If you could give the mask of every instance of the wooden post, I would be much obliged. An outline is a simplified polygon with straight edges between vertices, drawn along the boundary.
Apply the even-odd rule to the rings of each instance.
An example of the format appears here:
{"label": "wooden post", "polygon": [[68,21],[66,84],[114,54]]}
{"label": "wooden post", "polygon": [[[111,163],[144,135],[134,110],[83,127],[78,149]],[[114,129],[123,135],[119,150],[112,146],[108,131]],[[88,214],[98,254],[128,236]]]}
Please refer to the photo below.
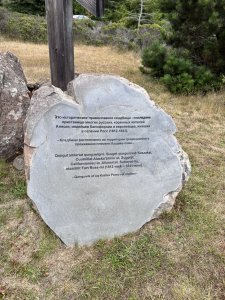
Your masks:
{"label": "wooden post", "polygon": [[48,29],[49,54],[50,56],[51,80],[53,85],[60,88],[64,91],[67,89],[67,83],[74,79],[74,55],[73,32],[73,9],[72,0],[45,0],[46,14]]}

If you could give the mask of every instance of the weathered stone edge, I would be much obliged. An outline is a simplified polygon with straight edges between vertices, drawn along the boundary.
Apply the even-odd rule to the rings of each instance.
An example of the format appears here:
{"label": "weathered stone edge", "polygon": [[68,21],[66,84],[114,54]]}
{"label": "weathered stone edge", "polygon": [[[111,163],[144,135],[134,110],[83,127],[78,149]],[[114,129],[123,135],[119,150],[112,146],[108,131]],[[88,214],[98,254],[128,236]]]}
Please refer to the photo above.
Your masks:
{"label": "weathered stone edge", "polygon": [[180,185],[175,191],[171,191],[171,192],[164,196],[164,202],[160,204],[160,205],[154,212],[151,219],[152,220],[159,217],[163,213],[171,211],[174,206],[177,197],[180,192],[189,179],[191,172],[191,164],[188,156],[186,152],[181,148],[177,154],[178,157],[181,164],[182,170],[182,181]]}

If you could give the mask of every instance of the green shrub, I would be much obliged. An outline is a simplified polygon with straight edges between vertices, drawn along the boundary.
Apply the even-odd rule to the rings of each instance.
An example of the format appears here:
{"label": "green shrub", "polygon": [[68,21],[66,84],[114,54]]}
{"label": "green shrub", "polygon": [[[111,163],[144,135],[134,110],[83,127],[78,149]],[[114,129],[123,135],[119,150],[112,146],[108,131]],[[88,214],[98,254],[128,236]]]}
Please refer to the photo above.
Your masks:
{"label": "green shrub", "polygon": [[121,23],[119,23],[113,22],[115,23],[111,23],[104,26],[103,26],[102,30],[103,28],[103,32],[108,33],[116,33],[114,32],[118,29],[123,29],[124,27],[125,26]]}
{"label": "green shrub", "polygon": [[[108,24],[101,21],[95,21],[88,19],[90,20],[76,20],[73,24],[73,33],[75,42],[79,42],[84,44],[101,46],[102,45],[110,44],[119,48],[120,49],[125,49],[137,51],[150,45],[154,42],[160,40],[162,27],[156,24],[141,25],[139,29],[124,28],[124,24],[120,23],[112,23]],[[44,17],[13,12],[0,7],[0,33],[8,38],[13,39],[27,41],[37,43],[47,43],[47,25]]]}
{"label": "green shrub", "polygon": [[181,0],[160,0],[160,4],[161,10],[169,20],[171,25],[170,35],[168,37],[167,42],[175,48],[186,48],[191,54],[192,59],[195,64],[200,64],[204,65],[214,73],[219,75],[221,74],[225,74],[225,53],[224,49],[225,27],[225,4],[224,0],[187,0],[189,1]]}
{"label": "green shrub", "polygon": [[40,15],[44,16],[45,12],[45,4],[44,0],[24,0],[20,1],[16,0],[11,0],[6,2],[6,7],[13,11],[26,14],[39,15]]}
{"label": "green shrub", "polygon": [[166,62],[166,60],[167,50],[165,46],[160,44],[159,42],[155,42],[151,47],[144,49],[142,57],[142,63],[145,67],[150,68],[151,68],[152,74],[154,76],[159,77],[163,76],[164,72],[163,68]]}
{"label": "green shrub", "polygon": [[0,8],[0,33],[5,34],[7,30],[6,30],[9,17],[9,15],[6,9],[5,9],[1,7]]}
{"label": "green shrub", "polygon": [[211,72],[210,70],[203,66],[199,66],[201,67],[196,68],[194,74],[196,82],[196,89],[198,90],[202,90],[206,92],[209,91],[213,89],[218,90],[222,85],[222,77],[218,77]]}
{"label": "green shrub", "polygon": [[94,26],[94,22],[91,20],[75,20],[77,21],[73,23],[73,28],[74,40],[77,42],[85,43],[89,43],[90,39],[90,33],[92,30]]}
{"label": "green shrub", "polygon": [[8,37],[8,38],[15,39],[37,43],[47,43],[47,26],[46,21],[44,17],[27,15],[19,13],[15,13],[9,12],[4,9],[0,9],[0,33]]}
{"label": "green shrub", "polygon": [[142,49],[150,47],[152,45],[157,42],[161,40],[162,36],[162,32],[164,31],[164,28],[161,26],[157,24],[146,24],[142,25],[137,29],[134,30],[135,34],[137,37],[137,45]]}
{"label": "green shrub", "polygon": [[150,47],[144,50],[142,57],[142,61],[144,68],[141,68],[142,72],[148,73],[145,68],[150,68],[150,72],[152,75],[160,78],[161,82],[163,82],[171,92],[176,93],[183,93],[188,94],[198,92],[198,91],[207,92],[211,90],[218,90],[222,85],[222,78],[217,76],[210,71],[207,67],[203,66],[199,66],[193,63],[192,60],[187,57],[187,53],[182,51],[176,51],[172,49],[168,49],[165,45],[161,45],[157,42]]}
{"label": "green shrub", "polygon": [[25,41],[29,41],[37,43],[46,43],[47,41],[47,25],[45,19],[41,17],[24,15],[19,15],[18,13],[18,15],[11,18],[10,19],[7,25],[7,32],[9,37],[13,38],[17,38]]}
{"label": "green shrub", "polygon": [[174,75],[166,74],[164,75],[161,80],[168,88],[172,93],[185,93],[189,94],[193,92],[194,90],[195,81],[191,75],[187,73],[181,73],[180,75],[172,76]]}
{"label": "green shrub", "polygon": [[177,56],[175,53],[170,53],[172,54],[168,54],[165,63],[163,67],[164,73],[165,74],[169,74],[173,76],[175,76],[185,73],[191,74],[192,73],[193,65],[191,61],[182,57]]}

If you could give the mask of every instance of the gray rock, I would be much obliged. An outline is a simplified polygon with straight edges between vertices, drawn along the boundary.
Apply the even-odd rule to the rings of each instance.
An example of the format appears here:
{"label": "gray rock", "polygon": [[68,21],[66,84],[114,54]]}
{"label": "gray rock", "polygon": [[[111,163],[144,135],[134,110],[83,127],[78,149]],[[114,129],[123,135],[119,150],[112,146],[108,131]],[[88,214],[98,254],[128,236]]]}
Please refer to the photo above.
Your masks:
{"label": "gray rock", "polygon": [[13,161],[13,164],[14,168],[18,170],[19,171],[23,171],[24,169],[24,156],[22,155],[17,156]]}
{"label": "gray rock", "polygon": [[176,127],[171,117],[151,101],[146,91],[122,78],[106,75],[81,75],[69,84],[67,94],[52,86],[42,86],[33,96],[25,124],[25,164],[29,197],[33,200],[43,219],[62,240],[66,245],[85,244],[90,244],[100,239],[111,238],[135,231],[152,219],[157,217],[163,212],[172,208],[178,193],[190,175],[190,165],[188,157],[181,148],[175,137]]}
{"label": "gray rock", "polygon": [[0,158],[6,159],[10,159],[16,156],[17,151],[23,147],[23,123],[25,119],[27,110],[29,106],[30,102],[28,91],[26,84],[26,80],[21,66],[19,61],[14,54],[8,52],[6,53],[0,53]]}

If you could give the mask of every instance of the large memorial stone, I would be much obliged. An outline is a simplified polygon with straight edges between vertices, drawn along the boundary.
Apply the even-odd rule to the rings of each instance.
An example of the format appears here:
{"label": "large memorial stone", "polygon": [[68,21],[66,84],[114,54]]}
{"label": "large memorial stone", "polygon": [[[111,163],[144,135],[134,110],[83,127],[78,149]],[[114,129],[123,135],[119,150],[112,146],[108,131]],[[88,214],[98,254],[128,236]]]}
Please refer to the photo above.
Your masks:
{"label": "large memorial stone", "polygon": [[64,93],[59,89],[52,86],[42,86],[33,96],[25,124],[25,159],[29,197],[33,200],[43,219],[62,240],[67,245],[82,244],[90,244],[99,239],[110,238],[135,231],[164,211],[171,208],[177,195],[190,174],[190,164],[187,156],[182,150],[174,136],[176,128],[172,118],[150,100],[146,91],[122,78],[106,75],[81,75],[69,84],[68,94]]}

